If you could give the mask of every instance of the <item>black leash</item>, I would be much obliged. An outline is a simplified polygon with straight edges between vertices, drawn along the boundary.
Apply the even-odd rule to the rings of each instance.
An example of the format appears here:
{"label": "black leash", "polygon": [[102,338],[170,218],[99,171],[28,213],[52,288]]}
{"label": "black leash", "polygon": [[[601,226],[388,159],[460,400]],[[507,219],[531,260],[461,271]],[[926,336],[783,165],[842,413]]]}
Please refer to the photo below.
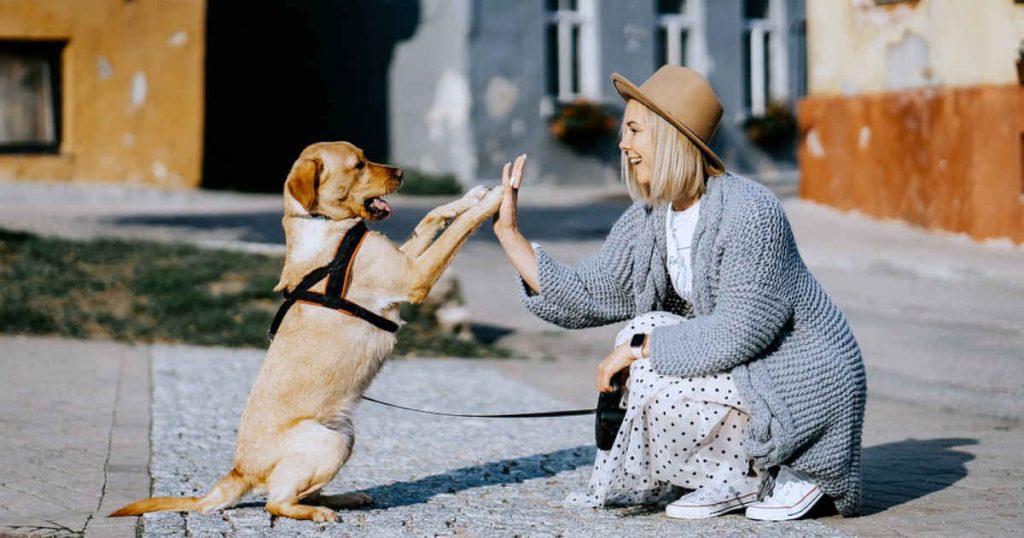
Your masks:
{"label": "black leash", "polygon": [[390,407],[419,413],[440,416],[471,418],[534,418],[557,417],[586,415],[595,413],[596,409],[582,409],[555,411],[524,413],[498,414],[470,414],[452,413],[432,411],[409,407],[386,402],[363,395],[363,399],[371,402]]}
{"label": "black leash", "polygon": [[[304,302],[325,307],[360,318],[379,328],[389,332],[396,332],[399,327],[397,323],[372,312],[346,299],[349,270],[367,232],[366,222],[360,221],[345,234],[332,261],[327,265],[312,271],[303,278],[292,292],[283,292],[284,301],[277,311],[268,333],[268,339],[273,339],[286,314],[296,302]],[[326,293],[322,294],[310,291],[309,289],[327,277]]]}
{"label": "black leash", "polygon": [[[345,299],[350,268],[368,230],[364,222],[360,221],[348,231],[342,240],[332,261],[327,265],[312,271],[303,278],[293,291],[283,293],[284,303],[279,307],[268,333],[269,340],[273,339],[286,314],[297,301],[318,305],[361,318],[377,327],[390,332],[396,332],[399,327],[396,323]],[[526,413],[498,414],[463,414],[432,411],[403,406],[382,401],[363,395],[365,400],[382,405],[404,410],[430,415],[467,418],[536,418],[586,415],[595,413],[596,409],[583,409]],[[309,289],[327,277],[326,293],[322,294],[310,291]]]}

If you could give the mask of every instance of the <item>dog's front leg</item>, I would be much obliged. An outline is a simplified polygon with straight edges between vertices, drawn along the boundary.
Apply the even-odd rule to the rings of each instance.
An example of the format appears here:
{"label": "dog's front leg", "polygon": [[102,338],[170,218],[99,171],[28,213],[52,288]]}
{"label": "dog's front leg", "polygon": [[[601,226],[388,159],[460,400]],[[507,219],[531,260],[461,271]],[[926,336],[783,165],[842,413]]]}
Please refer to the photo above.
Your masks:
{"label": "dog's front leg", "polygon": [[487,187],[479,186],[472,189],[461,198],[453,202],[438,207],[430,211],[421,222],[417,225],[409,238],[400,248],[401,252],[414,259],[419,257],[432,243],[438,231],[444,229],[450,220],[457,217],[479,203],[489,191]]}
{"label": "dog's front leg", "polygon": [[454,220],[442,234],[417,258],[412,261],[411,278],[409,284],[409,301],[413,303],[422,302],[462,245],[475,230],[498,211],[503,195],[503,187],[498,186],[491,189],[482,200]]}

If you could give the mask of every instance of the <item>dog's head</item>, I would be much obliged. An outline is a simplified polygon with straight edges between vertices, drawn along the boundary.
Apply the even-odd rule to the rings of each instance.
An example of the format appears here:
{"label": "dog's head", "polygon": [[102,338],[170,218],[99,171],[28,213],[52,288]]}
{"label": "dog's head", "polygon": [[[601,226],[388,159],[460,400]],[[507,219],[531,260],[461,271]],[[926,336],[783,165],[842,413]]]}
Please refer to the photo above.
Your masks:
{"label": "dog's head", "polygon": [[346,142],[324,142],[311,145],[304,150],[293,166],[286,181],[284,190],[286,215],[293,216],[322,215],[333,220],[341,220],[358,217],[368,220],[381,220],[390,216],[392,209],[382,197],[397,190],[401,183],[402,171],[398,168],[372,162],[366,159],[362,150]]}

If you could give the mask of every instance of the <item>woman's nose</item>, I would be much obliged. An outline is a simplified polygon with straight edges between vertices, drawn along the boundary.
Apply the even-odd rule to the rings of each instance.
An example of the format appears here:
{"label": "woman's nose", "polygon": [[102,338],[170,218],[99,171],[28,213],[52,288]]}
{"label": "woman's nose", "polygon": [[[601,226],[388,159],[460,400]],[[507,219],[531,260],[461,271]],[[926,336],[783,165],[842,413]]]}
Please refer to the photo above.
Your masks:
{"label": "woman's nose", "polygon": [[623,135],[618,145],[621,151],[628,151],[630,148],[630,143],[628,139],[627,140],[628,135]]}

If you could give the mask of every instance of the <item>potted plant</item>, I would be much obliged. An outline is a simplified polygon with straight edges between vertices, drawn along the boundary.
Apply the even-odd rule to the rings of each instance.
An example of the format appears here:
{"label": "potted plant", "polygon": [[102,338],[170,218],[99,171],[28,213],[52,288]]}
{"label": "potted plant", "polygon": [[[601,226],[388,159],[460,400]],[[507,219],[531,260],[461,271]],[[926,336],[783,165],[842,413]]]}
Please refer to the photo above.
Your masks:
{"label": "potted plant", "polygon": [[783,102],[774,102],[768,104],[763,115],[748,117],[743,124],[744,132],[750,141],[757,146],[767,151],[774,151],[783,147],[794,139],[797,131],[797,123],[795,115],[788,105]]}
{"label": "potted plant", "polygon": [[582,151],[592,148],[599,141],[611,133],[615,131],[618,123],[615,115],[603,105],[582,99],[577,100],[559,106],[549,120],[549,130],[555,138],[577,150]]}

